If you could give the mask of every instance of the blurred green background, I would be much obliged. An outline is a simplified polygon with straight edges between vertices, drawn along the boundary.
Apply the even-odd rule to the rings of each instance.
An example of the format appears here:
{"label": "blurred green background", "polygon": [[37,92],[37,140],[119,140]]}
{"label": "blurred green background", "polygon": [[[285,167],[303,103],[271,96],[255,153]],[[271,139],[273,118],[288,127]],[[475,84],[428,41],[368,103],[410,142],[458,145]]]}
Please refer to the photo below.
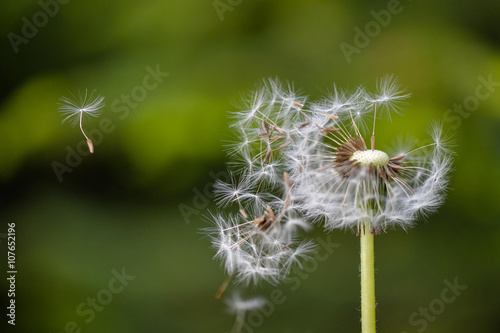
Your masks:
{"label": "blurred green background", "polygon": [[[428,122],[440,119],[455,137],[457,154],[446,206],[408,232],[393,230],[376,238],[376,279],[378,332],[497,332],[499,328],[500,216],[500,2],[432,1],[319,1],[93,1],[24,1],[3,1],[0,13],[2,79],[0,83],[0,178],[2,193],[0,237],[2,253],[6,253],[7,222],[16,222],[17,259],[16,326],[9,329],[19,332],[148,332],[229,332],[235,319],[226,312],[224,302],[213,297],[225,276],[200,228],[207,226],[202,217],[213,206],[209,190],[214,177],[225,170],[224,140],[230,139],[228,111],[235,110],[234,103],[265,76],[291,81],[312,99],[321,97],[333,84],[352,89],[361,84],[373,89],[377,78],[394,73],[412,94],[404,116],[393,117],[392,123],[378,122],[378,142],[391,142],[409,135],[424,140]],[[277,306],[254,332],[359,332],[359,262],[358,237],[337,230],[329,236],[339,246],[292,291],[290,284],[279,285],[287,300]],[[109,118],[113,126],[95,144],[95,154],[72,161],[75,166],[57,178],[53,162],[66,164],[68,150],[76,150],[83,137],[78,129],[61,123],[58,107],[59,98],[84,89],[95,90],[107,98],[103,115],[85,126],[88,132],[99,128],[101,119]],[[438,303],[446,281],[455,281],[468,287],[442,310]],[[123,271],[134,278],[116,295],[106,291],[114,273]],[[108,302],[92,317],[79,313],[77,308],[89,298],[100,297]],[[142,88],[149,69],[166,73],[152,90]],[[424,320],[411,315],[430,305],[439,313]],[[268,296],[276,287],[261,285],[246,294]],[[3,278],[1,296],[6,307],[8,283]],[[347,56],[340,46],[348,44],[357,50]],[[488,89],[480,79],[493,81]],[[312,237],[326,237],[320,229]],[[6,255],[1,255],[2,267],[6,268]],[[358,34],[370,28],[365,39]],[[452,111],[464,104],[463,113]]]}

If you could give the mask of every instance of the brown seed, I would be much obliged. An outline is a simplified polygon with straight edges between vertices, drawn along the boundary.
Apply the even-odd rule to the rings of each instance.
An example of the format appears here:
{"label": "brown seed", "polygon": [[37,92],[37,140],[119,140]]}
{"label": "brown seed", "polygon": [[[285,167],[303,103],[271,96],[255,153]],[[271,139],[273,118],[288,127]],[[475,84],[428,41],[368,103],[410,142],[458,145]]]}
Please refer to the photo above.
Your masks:
{"label": "brown seed", "polygon": [[384,170],[379,166],[376,167],[377,171],[377,174],[385,181],[387,180],[387,176]]}
{"label": "brown seed", "polygon": [[272,152],[271,148],[267,153],[265,157],[264,163],[266,164],[268,163],[272,153]]}
{"label": "brown seed", "polygon": [[307,122],[299,126],[298,129],[304,128],[305,127],[309,125],[310,123],[311,125],[311,121]]}
{"label": "brown seed", "polygon": [[261,124],[261,123],[258,124],[259,132],[259,136],[262,136],[267,135],[267,132],[265,132]]}
{"label": "brown seed", "polygon": [[351,157],[353,155],[351,151],[346,151],[342,150],[337,152],[337,156],[346,156]]}
{"label": "brown seed", "polygon": [[286,186],[290,188],[291,187],[291,183],[290,178],[288,172],[284,172],[284,179]]}
{"label": "brown seed", "polygon": [[242,216],[246,219],[248,219],[248,215],[247,214],[243,208],[240,208],[239,211]]}
{"label": "brown seed", "polygon": [[394,178],[396,175],[396,174],[392,168],[392,167],[388,165],[389,166],[385,166],[385,169],[384,167],[386,173],[390,178]]}
{"label": "brown seed", "polygon": [[264,126],[266,130],[266,133],[269,133],[269,125],[265,120],[264,122]]}
{"label": "brown seed", "polygon": [[282,134],[286,134],[286,132],[278,127],[277,126],[273,126],[273,130],[274,129],[278,132]]}
{"label": "brown seed", "polygon": [[287,142],[281,145],[278,149],[279,150],[285,148],[291,144],[292,142],[290,141],[288,142]]}
{"label": "brown seed", "polygon": [[257,218],[250,222],[253,222],[254,224],[258,224],[263,222],[264,221],[266,217],[264,216],[260,216],[262,217]]}
{"label": "brown seed", "polygon": [[401,155],[399,155],[395,157],[392,157],[390,160],[391,162],[402,161],[403,158],[407,156],[403,154]]}
{"label": "brown seed", "polygon": [[399,172],[405,169],[403,168],[405,167],[403,167],[398,164],[394,164],[391,160],[389,165],[395,172]]}
{"label": "brown seed", "polygon": [[268,214],[269,218],[273,219],[274,221],[274,213],[269,205],[268,207],[267,205],[267,210],[266,214]]}
{"label": "brown seed", "polygon": [[89,148],[90,153],[94,153],[94,149],[92,141],[89,139],[87,139],[87,143]]}
{"label": "brown seed", "polygon": [[335,115],[331,115],[327,114],[325,115],[330,118],[336,120],[334,119],[339,119],[339,117]]}

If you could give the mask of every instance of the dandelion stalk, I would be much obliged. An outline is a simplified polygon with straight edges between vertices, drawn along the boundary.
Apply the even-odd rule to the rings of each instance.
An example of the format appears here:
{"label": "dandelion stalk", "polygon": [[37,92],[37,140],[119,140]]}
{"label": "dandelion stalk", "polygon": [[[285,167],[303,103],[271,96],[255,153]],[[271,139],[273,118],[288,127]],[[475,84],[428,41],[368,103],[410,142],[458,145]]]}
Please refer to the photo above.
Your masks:
{"label": "dandelion stalk", "polygon": [[361,313],[362,333],[376,333],[375,299],[375,284],[374,261],[374,235],[369,230],[369,226],[365,226],[360,233],[360,246],[361,268]]}
{"label": "dandelion stalk", "polygon": [[[315,102],[308,102],[306,97],[297,95],[292,85],[284,86],[277,80],[267,80],[261,88],[244,99],[243,110],[234,113],[233,127],[238,139],[228,147],[233,171],[230,184],[219,181],[215,184],[215,196],[221,208],[233,203],[240,214],[211,214],[213,227],[207,229],[217,253],[215,257],[222,260],[227,272],[237,283],[256,284],[262,280],[277,283],[289,274],[292,266],[308,259],[313,244],[298,237],[298,231],[309,230],[309,221],[323,221],[326,230],[357,230],[360,237],[361,309],[362,333],[376,333],[374,251],[374,235],[398,227],[406,230],[414,225],[416,218],[435,212],[444,201],[452,162],[451,139],[444,134],[440,123],[432,124],[429,131],[432,142],[419,147],[394,147],[386,152],[375,148],[376,125],[382,117],[391,120],[391,114],[398,114],[409,95],[394,76],[388,75],[378,81],[374,94],[360,87],[351,94],[336,89],[327,97]],[[234,311],[237,315],[235,330],[241,329],[242,312]],[[366,119],[374,119],[371,127],[366,124]],[[218,297],[227,286],[228,280],[219,291]],[[234,309],[247,309],[242,304]],[[239,181],[233,180],[233,175],[238,175]]]}

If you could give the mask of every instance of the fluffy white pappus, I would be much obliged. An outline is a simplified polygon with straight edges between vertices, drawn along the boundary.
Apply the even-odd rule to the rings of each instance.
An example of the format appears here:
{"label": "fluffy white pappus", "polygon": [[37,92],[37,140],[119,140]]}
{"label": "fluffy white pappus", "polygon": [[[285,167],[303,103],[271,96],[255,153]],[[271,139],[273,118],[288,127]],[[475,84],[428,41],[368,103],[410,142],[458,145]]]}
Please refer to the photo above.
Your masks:
{"label": "fluffy white pappus", "polygon": [[453,149],[455,146],[455,142],[452,135],[443,133],[443,126],[442,122],[435,121],[430,124],[428,130],[428,134],[432,139],[436,147],[435,154],[446,155],[455,155]]}
{"label": "fluffy white pappus", "polygon": [[270,184],[275,184],[278,178],[282,176],[283,170],[281,160],[281,150],[287,147],[291,139],[287,138],[286,135],[271,135],[271,131],[264,130],[269,134],[263,135],[259,135],[258,130],[253,133],[246,132],[241,142],[235,142],[228,146],[228,150],[232,161],[228,163],[229,167],[234,169],[234,171],[247,176],[249,180],[255,184],[259,184],[263,181]]}
{"label": "fluffy white pappus", "polygon": [[[254,260],[248,260],[241,261],[238,272],[236,276],[237,281],[242,283],[247,286],[251,284],[257,285],[260,281],[265,281],[273,285],[275,285],[282,279],[283,275],[283,271],[275,264],[273,265],[272,261],[263,259],[258,261]],[[252,258],[248,256],[250,259],[254,259]]]}
{"label": "fluffy white pappus", "polygon": [[61,123],[70,122],[73,127],[74,126],[85,119],[86,116],[96,117],[100,115],[103,107],[105,106],[103,97],[93,91],[89,93],[86,89],[84,93],[79,92],[77,96],[72,95],[72,98],[62,97],[60,99],[61,103],[59,103],[59,111],[64,117]]}
{"label": "fluffy white pappus", "polygon": [[[316,103],[313,103],[311,107],[311,111],[315,116],[314,121],[319,127],[326,128],[334,126],[341,122],[348,126],[352,126],[356,124],[358,128],[365,129],[368,120],[367,116],[371,114],[368,105],[366,91],[361,87],[357,89],[351,94],[349,95],[345,92],[339,92],[334,86],[334,92],[330,93],[329,97],[323,99]],[[338,117],[339,120],[336,120],[332,117]],[[344,122],[347,118],[350,121]]]}
{"label": "fluffy white pappus", "polygon": [[241,110],[230,113],[235,120],[231,126],[246,126],[256,118],[262,117],[262,112],[267,113],[267,109],[269,106],[269,101],[273,98],[269,95],[269,91],[264,87],[253,92],[247,96],[243,96],[241,104],[234,104]]}
{"label": "fluffy white pappus", "polygon": [[304,231],[309,231],[312,227],[304,218],[300,217],[293,217],[288,219],[288,220],[284,225],[285,230],[287,233],[296,234],[297,232]]}
{"label": "fluffy white pappus", "polygon": [[372,95],[367,95],[367,100],[371,103],[376,104],[380,111],[390,119],[391,113],[400,113],[402,105],[406,104],[405,100],[411,96],[411,94],[406,92],[406,88],[403,87],[397,78],[392,75],[386,75],[378,80],[377,83],[376,92]]}
{"label": "fluffy white pappus", "polygon": [[280,182],[283,172],[281,163],[277,161],[265,164],[261,164],[256,168],[249,174],[250,179],[255,183],[265,182],[267,184],[274,185]]}
{"label": "fluffy white pappus", "polygon": [[248,155],[252,143],[254,139],[252,133],[249,133],[248,130],[240,126],[232,129],[233,131],[232,136],[236,138],[236,140],[228,140],[224,146],[224,150],[228,153],[226,154],[231,158],[238,157],[238,155]]}
{"label": "fluffy white pappus", "polygon": [[294,116],[300,115],[300,111],[307,102],[307,96],[301,95],[300,91],[294,88],[293,83],[287,82],[285,88],[278,78],[274,79],[270,79],[264,80],[264,85],[268,90],[272,96],[271,103],[278,107],[278,113],[276,119],[281,119],[285,124],[290,121],[297,120]]}
{"label": "fluffy white pappus", "polygon": [[[410,151],[415,147],[419,145],[419,141],[414,137],[409,134],[399,135],[391,140],[390,144],[389,144],[384,147],[386,151],[390,151],[396,156],[405,154]],[[408,158],[412,158],[411,156]]]}
{"label": "fluffy white pappus", "polygon": [[363,88],[358,88],[355,93],[349,94],[345,91],[338,89],[334,84],[333,90],[329,92],[327,97],[324,98],[319,101],[312,104],[311,109],[316,110],[317,112],[333,114],[341,114],[350,110],[354,108],[359,108],[360,103],[364,103],[364,98],[359,98],[365,95]]}
{"label": "fluffy white pappus", "polygon": [[303,111],[307,98],[299,95],[290,83],[285,87],[277,80],[271,80],[264,81],[263,86],[246,98],[243,105],[243,110],[232,113],[235,120],[233,124],[236,140],[228,144],[226,148],[229,155],[233,160],[230,165],[236,168],[238,172],[245,173],[256,184],[265,183],[275,185],[285,170],[282,155],[294,141],[295,136],[300,135],[300,130],[307,126],[308,120]]}
{"label": "fluffy white pappus", "polygon": [[[313,247],[311,242],[302,243],[295,240],[295,233],[298,228],[285,227],[289,221],[287,214],[275,213],[269,205],[267,210],[256,215],[253,219],[244,217],[240,214],[230,214],[224,216],[220,214],[211,215],[210,219],[214,226],[204,231],[210,236],[213,246],[216,251],[215,258],[221,260],[227,273],[236,277],[237,281],[246,285],[264,280],[274,285],[288,275],[290,264],[301,259],[306,259]],[[295,219],[292,223],[299,224]]]}
{"label": "fluffy white pappus", "polygon": [[[385,164],[374,167],[361,167],[355,156],[342,148],[331,151],[324,145],[319,145],[315,156],[323,156],[322,160],[315,160],[307,166],[297,187],[297,194],[301,199],[302,211],[307,212],[306,216],[317,219],[324,218],[326,229],[348,228],[359,229],[360,223],[368,222],[372,229],[379,231],[398,226],[407,230],[418,217],[426,217],[435,211],[444,202],[444,192],[447,188],[452,159],[450,155],[435,141],[429,144],[419,147],[403,154],[397,154],[387,158]],[[335,160],[327,156],[340,153],[348,156],[341,165],[342,155],[336,155]],[[439,133],[440,129],[435,129],[433,133]],[[369,149],[364,148],[369,153]]]}
{"label": "fluffy white pappus", "polygon": [[341,229],[352,229],[357,228],[360,222],[365,220],[371,218],[370,213],[364,208],[369,197],[374,197],[369,192],[365,192],[361,197],[360,192],[364,187],[356,181],[348,182],[342,179],[342,177],[336,173],[323,175],[315,173],[301,180],[297,185],[297,190],[296,194],[297,200],[295,203],[306,218],[312,221],[323,223],[326,230]]}
{"label": "fluffy white pappus", "polygon": [[297,265],[302,270],[302,262],[307,261],[312,259],[311,254],[316,251],[316,244],[312,241],[304,241],[299,244],[287,259],[284,265],[285,272],[288,274],[293,266],[293,265]]}
{"label": "fluffy white pappus", "polygon": [[[224,264],[225,269],[229,274],[233,274],[237,267],[237,251],[235,251],[235,244],[233,238],[224,231],[228,228],[232,228],[235,224],[231,220],[232,217],[224,217],[219,214],[210,214],[210,220],[215,226],[203,229],[203,232],[207,234],[210,237],[213,247],[216,251],[214,258],[220,259]],[[236,225],[234,229],[239,228]]]}
{"label": "fluffy white pappus", "polygon": [[296,115],[300,115],[300,111],[308,99],[306,96],[302,96],[294,88],[292,84],[287,83],[285,88],[278,79],[274,79],[263,80],[263,85],[255,91],[243,97],[243,102],[239,105],[235,105],[241,110],[232,112],[232,117],[236,120],[231,126],[241,126],[245,127],[252,126],[265,121],[270,124],[279,125],[286,127],[287,123],[294,120]]}
{"label": "fluffy white pappus", "polygon": [[239,200],[241,196],[245,194],[246,190],[245,186],[240,186],[243,184],[236,185],[232,183],[227,183],[218,179],[214,184],[214,190],[215,200],[217,204],[224,207],[230,204]]}

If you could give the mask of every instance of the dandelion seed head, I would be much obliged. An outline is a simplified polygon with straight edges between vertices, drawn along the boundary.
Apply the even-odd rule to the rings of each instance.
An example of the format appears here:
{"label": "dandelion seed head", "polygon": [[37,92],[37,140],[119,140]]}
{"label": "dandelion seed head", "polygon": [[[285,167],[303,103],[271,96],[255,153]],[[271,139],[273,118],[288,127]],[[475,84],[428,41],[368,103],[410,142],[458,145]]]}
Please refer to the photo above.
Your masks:
{"label": "dandelion seed head", "polygon": [[[325,118],[325,122],[315,122],[316,126],[306,137],[299,137],[287,156],[290,161],[289,167],[297,166],[302,169],[289,172],[295,183],[296,206],[311,220],[324,221],[326,229],[347,228],[359,229],[359,224],[368,222],[373,229],[382,229],[397,226],[407,229],[417,217],[429,215],[442,201],[442,192],[446,188],[450,159],[449,142],[444,141],[439,124],[433,124],[430,133],[434,143],[415,148],[401,148],[393,153],[375,149],[376,110],[387,113],[400,110],[400,104],[410,95],[405,93],[398,81],[391,76],[386,76],[378,82],[376,94],[371,95],[361,87],[348,98],[336,91],[329,103],[325,100],[313,105],[314,113]],[[366,144],[364,136],[368,119],[373,120],[370,149]],[[342,95],[343,102],[339,102]]]}
{"label": "dandelion seed head", "polygon": [[[228,214],[216,214],[211,216],[213,226],[209,232],[217,259],[221,260],[228,274],[234,276],[236,281],[245,285],[266,281],[273,284],[285,279],[294,264],[300,266],[314,251],[313,241],[300,240],[299,235],[311,228],[311,223],[321,224],[326,230],[341,229],[358,230],[366,225],[373,233],[392,228],[410,229],[418,218],[430,216],[443,202],[452,162],[452,140],[444,134],[440,123],[433,123],[429,129],[430,143],[422,144],[409,140],[399,141],[395,149],[378,149],[376,129],[380,114],[390,117],[390,113],[398,113],[409,96],[394,77],[386,76],[377,82],[377,90],[372,94],[362,86],[350,93],[335,87],[328,96],[316,102],[310,102],[288,83],[283,84],[275,78],[267,81],[245,100],[243,110],[233,113],[236,140],[228,146],[229,168],[233,170],[229,181],[215,183],[215,197],[219,207],[235,210]],[[400,134],[397,127],[390,129],[396,139]]]}

